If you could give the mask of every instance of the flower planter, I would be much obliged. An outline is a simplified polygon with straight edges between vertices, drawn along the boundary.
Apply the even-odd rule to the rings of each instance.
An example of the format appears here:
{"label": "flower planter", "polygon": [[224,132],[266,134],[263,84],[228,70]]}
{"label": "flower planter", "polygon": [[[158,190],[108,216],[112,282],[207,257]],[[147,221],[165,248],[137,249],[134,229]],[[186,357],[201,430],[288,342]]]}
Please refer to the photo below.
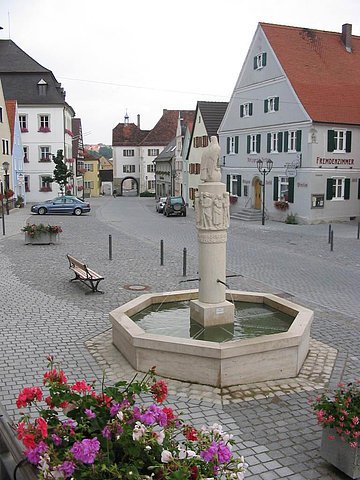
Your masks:
{"label": "flower planter", "polygon": [[[360,479],[360,456],[359,447],[355,448],[350,447],[349,444],[341,440],[334,429],[328,428],[324,428],[322,438],[320,453],[321,457],[346,474],[352,479]],[[334,436],[335,440],[330,440],[328,436]]]}
{"label": "flower planter", "polygon": [[58,244],[59,242],[59,235],[57,234],[49,233],[45,232],[38,234],[33,237],[29,235],[25,232],[25,244],[28,245],[28,244],[41,245]]}

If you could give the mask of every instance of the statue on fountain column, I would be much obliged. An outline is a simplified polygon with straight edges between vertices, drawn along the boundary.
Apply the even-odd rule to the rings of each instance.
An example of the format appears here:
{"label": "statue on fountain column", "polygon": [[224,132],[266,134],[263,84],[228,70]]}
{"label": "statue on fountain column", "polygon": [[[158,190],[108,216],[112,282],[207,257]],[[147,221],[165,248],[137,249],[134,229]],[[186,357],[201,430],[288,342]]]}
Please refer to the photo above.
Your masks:
{"label": "statue on fountain column", "polygon": [[201,160],[201,164],[200,179],[205,182],[220,182],[221,178],[220,166],[219,165],[220,147],[216,136],[211,136],[210,143],[202,155]]}

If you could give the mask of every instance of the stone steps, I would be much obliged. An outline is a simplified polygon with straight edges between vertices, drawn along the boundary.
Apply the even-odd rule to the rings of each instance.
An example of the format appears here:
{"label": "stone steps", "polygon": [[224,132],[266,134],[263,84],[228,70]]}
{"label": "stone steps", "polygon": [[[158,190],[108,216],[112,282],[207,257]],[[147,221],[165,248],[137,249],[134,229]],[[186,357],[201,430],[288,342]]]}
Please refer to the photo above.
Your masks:
{"label": "stone steps", "polygon": [[251,208],[244,208],[242,209],[237,211],[230,214],[231,219],[235,219],[245,221],[261,221],[262,217],[262,213],[261,210],[259,210]]}

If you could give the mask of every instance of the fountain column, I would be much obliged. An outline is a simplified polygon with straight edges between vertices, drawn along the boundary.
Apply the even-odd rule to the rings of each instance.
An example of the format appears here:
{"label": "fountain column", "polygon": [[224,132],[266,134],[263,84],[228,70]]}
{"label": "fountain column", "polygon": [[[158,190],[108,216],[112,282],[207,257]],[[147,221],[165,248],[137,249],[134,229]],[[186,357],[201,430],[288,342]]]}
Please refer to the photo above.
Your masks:
{"label": "fountain column", "polygon": [[203,181],[195,195],[195,211],[196,225],[198,232],[199,256],[199,298],[190,302],[190,317],[205,328],[234,322],[234,305],[226,300],[226,253],[227,231],[229,224],[229,195],[226,191],[225,184],[221,182],[221,176],[219,163],[220,149],[216,136],[212,136],[209,145],[202,155],[201,164],[201,180]]}

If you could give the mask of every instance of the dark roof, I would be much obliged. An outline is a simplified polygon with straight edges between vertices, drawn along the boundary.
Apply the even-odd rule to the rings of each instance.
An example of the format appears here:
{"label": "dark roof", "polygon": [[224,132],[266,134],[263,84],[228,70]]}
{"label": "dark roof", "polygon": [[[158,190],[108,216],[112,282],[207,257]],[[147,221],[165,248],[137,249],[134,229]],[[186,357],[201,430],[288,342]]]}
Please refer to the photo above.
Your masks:
{"label": "dark roof", "polygon": [[101,182],[112,181],[113,181],[113,170],[111,169],[107,169],[105,170],[99,170],[99,177],[101,181]]}
{"label": "dark roof", "polygon": [[[19,105],[49,105],[66,104],[65,99],[65,92],[50,70],[42,66],[20,48],[11,40],[0,40],[0,76],[2,81],[4,94],[5,99],[16,99]],[[38,84],[43,79],[48,85],[46,95],[39,95]]]}
{"label": "dark roof", "polygon": [[168,110],[164,109],[162,116],[158,122],[141,143],[142,146],[148,146],[167,145],[172,139],[176,134],[177,127],[179,115],[180,115],[183,125],[187,125],[191,122],[191,126],[194,120],[194,116],[195,112],[192,110]]}
{"label": "dark roof", "polygon": [[197,107],[201,112],[202,118],[206,128],[207,133],[209,137],[217,135],[217,131],[224,116],[229,102],[217,102],[201,101],[197,101]]}
{"label": "dark roof", "polygon": [[360,36],[351,35],[352,51],[348,52],[343,44],[341,33],[264,23],[259,23],[299,99],[309,115],[314,121],[331,123],[360,124]]}
{"label": "dark roof", "polygon": [[141,130],[138,126],[133,123],[120,123],[113,129],[113,133],[112,146],[138,146],[141,142],[146,136],[149,132],[149,130]]}
{"label": "dark roof", "polygon": [[191,130],[194,119],[195,111],[171,110],[164,109],[162,116],[152,130],[141,130],[138,126],[133,123],[119,123],[113,130],[113,146],[166,146],[176,135],[177,126],[179,115],[182,119],[182,125],[187,125]]}

